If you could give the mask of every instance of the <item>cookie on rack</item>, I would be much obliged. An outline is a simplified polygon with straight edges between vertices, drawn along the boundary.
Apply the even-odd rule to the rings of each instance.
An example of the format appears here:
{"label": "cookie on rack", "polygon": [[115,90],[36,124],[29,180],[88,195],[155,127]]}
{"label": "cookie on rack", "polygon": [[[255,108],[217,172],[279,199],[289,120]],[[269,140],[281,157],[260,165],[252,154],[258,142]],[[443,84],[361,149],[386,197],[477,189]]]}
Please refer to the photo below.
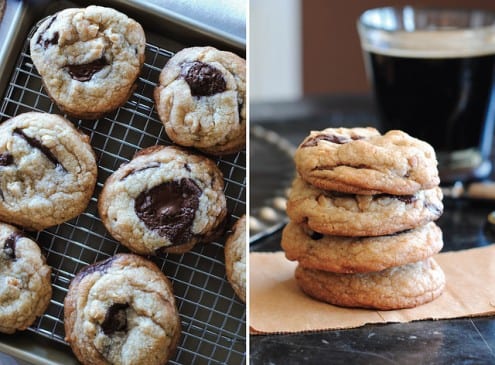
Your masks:
{"label": "cookie on rack", "polygon": [[45,259],[36,243],[16,228],[8,224],[0,223],[0,332],[10,334],[18,330],[25,330],[34,322],[36,318],[44,313],[50,302],[52,294],[51,279],[50,281],[51,268],[45,263]]}
{"label": "cookie on rack", "polygon": [[436,224],[431,222],[417,228],[394,234],[382,236],[349,237],[324,235],[305,228],[290,221],[283,231],[281,245],[288,259],[297,261],[306,268],[342,273],[372,272],[381,271],[389,268],[423,260],[439,252],[443,246],[442,232]]}
{"label": "cookie on rack", "polygon": [[287,204],[287,214],[296,224],[305,224],[312,230],[324,234],[342,236],[377,236],[391,234],[420,226],[439,218],[443,211],[442,192],[439,187],[427,190],[421,190],[413,195],[403,195],[399,196],[387,194],[365,195],[348,194],[332,191],[324,191],[309,184],[300,177],[296,177],[293,183]]}
{"label": "cookie on rack", "polygon": [[246,303],[246,226],[247,224],[245,215],[242,215],[233,227],[232,232],[227,239],[225,245],[225,265],[227,278],[239,298]]}
{"label": "cookie on rack", "polygon": [[297,170],[303,179],[313,185],[325,190],[333,190],[357,194],[371,194],[386,193],[396,195],[411,195],[420,190],[427,190],[439,185],[439,180],[435,150],[427,143],[412,137],[402,131],[394,130],[381,135],[375,128],[367,128],[328,128],[321,131],[313,131],[305,138],[296,151],[294,158]]}
{"label": "cookie on rack", "polygon": [[131,254],[120,254],[106,260],[87,267],[78,273],[71,283],[64,304],[64,322],[66,338],[77,358],[84,364],[145,364],[154,365],[165,364],[174,354],[181,332],[181,326],[171,283],[155,264],[139,256]]}
{"label": "cookie on rack", "polygon": [[0,125],[0,220],[34,230],[40,230],[63,222],[73,218],[83,212],[90,200],[96,183],[97,171],[95,155],[89,142],[89,137],[76,129],[72,123],[60,116],[46,113],[28,112],[9,119]]}
{"label": "cookie on rack", "polygon": [[145,35],[141,25],[124,14],[111,8],[96,6],[90,6],[86,8],[72,8],[63,10],[46,19],[39,25],[30,42],[31,58],[42,78],[43,83],[48,94],[61,111],[75,117],[85,119],[96,119],[117,108],[128,100],[133,91],[135,82],[144,63],[145,55]]}
{"label": "cookie on rack", "polygon": [[244,149],[246,136],[246,69],[245,60],[233,53],[219,50],[212,47],[190,47],[182,50],[173,56],[167,63],[160,74],[159,83],[154,94],[156,108],[169,138],[179,145],[196,148],[213,155],[227,155]]}
{"label": "cookie on rack", "polygon": [[153,146],[138,152],[130,162],[123,165],[110,176],[105,183],[98,202],[100,216],[105,226],[112,236],[136,253],[147,255],[163,252],[174,253],[182,253],[191,249],[196,243],[212,241],[223,232],[227,215],[226,199],[223,191],[224,187],[223,175],[214,162],[208,158],[174,146]]}
{"label": "cookie on rack", "polygon": [[443,271],[432,257],[426,260],[390,268],[380,272],[347,274],[342,274],[305,268],[299,264],[296,269],[295,274],[296,281],[303,291],[312,297],[338,306],[370,308],[388,310],[414,307],[432,301],[442,293],[445,285],[445,277]]}

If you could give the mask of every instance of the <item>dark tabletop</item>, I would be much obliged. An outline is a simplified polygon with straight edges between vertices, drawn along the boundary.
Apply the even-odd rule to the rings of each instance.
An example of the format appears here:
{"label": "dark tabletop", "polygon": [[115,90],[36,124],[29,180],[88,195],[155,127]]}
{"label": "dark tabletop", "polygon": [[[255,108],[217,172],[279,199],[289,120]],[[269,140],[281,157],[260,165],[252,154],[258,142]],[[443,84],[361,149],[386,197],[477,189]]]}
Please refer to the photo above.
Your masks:
{"label": "dark tabletop", "polygon": [[[250,364],[257,364],[407,364],[495,364],[495,317],[486,317],[431,321],[421,321],[403,324],[372,324],[354,329],[325,331],[313,333],[282,335],[258,335],[250,337]],[[370,97],[366,95],[341,95],[306,99],[295,103],[251,104],[251,127],[260,126],[269,131],[273,131],[296,145],[311,131],[333,126],[379,126]],[[495,241],[495,231],[486,222],[486,217],[495,207],[495,201],[487,201],[446,198],[444,214],[437,222],[444,232],[444,252],[488,245]],[[271,144],[259,138],[251,138],[250,201],[252,211],[265,204],[275,195],[279,195],[283,186],[289,186],[294,170],[293,164],[287,156],[280,158],[283,154],[276,152]],[[251,244],[251,251],[280,251],[280,230],[274,234]]]}

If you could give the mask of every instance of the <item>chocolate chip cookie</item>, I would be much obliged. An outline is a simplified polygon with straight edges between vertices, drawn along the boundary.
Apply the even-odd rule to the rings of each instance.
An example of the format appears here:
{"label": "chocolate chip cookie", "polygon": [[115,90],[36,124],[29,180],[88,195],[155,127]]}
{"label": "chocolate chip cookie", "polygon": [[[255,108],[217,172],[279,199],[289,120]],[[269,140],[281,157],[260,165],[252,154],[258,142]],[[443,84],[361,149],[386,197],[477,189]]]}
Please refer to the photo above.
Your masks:
{"label": "chocolate chip cookie", "polygon": [[373,194],[386,193],[396,195],[411,195],[421,190],[431,189],[439,184],[436,155],[432,147],[426,143],[410,136],[404,132],[395,130],[382,135],[373,128],[328,128],[321,131],[313,131],[304,140],[295,152],[295,162],[297,170],[303,179],[313,185],[325,190],[333,190],[357,194]]}
{"label": "chocolate chip cookie", "polygon": [[343,236],[377,236],[391,234],[417,227],[439,218],[443,211],[442,193],[439,187],[427,190],[421,190],[413,195],[392,195],[388,194],[366,195],[347,194],[338,192],[321,190],[307,183],[301,177],[296,177],[293,183],[287,204],[287,214],[297,224],[306,224],[312,230],[323,234]]}
{"label": "chocolate chip cookie", "polygon": [[85,364],[165,364],[174,353],[180,336],[181,327],[171,284],[155,264],[139,256],[130,254],[120,254],[88,267],[78,273],[71,283],[64,304],[64,321],[66,338],[78,360]]}
{"label": "chocolate chip cookie", "polygon": [[160,252],[181,253],[188,251],[198,242],[210,242],[223,230],[227,212],[223,178],[222,174],[214,162],[207,158],[173,146],[153,146],[141,151],[128,163],[122,166],[109,177],[104,186],[98,202],[100,216],[104,224],[113,237],[136,253],[148,255]]}
{"label": "chocolate chip cookie", "polygon": [[31,58],[41,76],[47,93],[63,112],[78,118],[89,119],[96,119],[117,108],[125,102],[133,92],[133,87],[144,62],[145,40],[144,32],[140,24],[114,9],[97,6],[90,6],[86,8],[72,8],[63,10],[51,16],[41,23],[32,38],[30,44]]}
{"label": "chocolate chip cookie", "polygon": [[154,98],[159,116],[165,127],[166,133],[175,143],[184,146],[197,148],[209,154],[222,155],[233,153],[241,150],[245,147],[246,129],[246,71],[245,60],[230,52],[221,51],[211,47],[193,47],[181,50],[170,59],[161,72],[158,86],[155,90]]}
{"label": "chocolate chip cookie", "polygon": [[51,270],[45,263],[45,259],[36,243],[16,228],[8,224],[0,223],[0,332],[10,334],[18,330],[24,330],[30,326],[38,316],[42,315],[48,306],[51,299],[52,291],[50,278]]}
{"label": "chocolate chip cookie", "polygon": [[423,260],[439,252],[443,246],[442,232],[436,224],[431,222],[417,228],[389,235],[373,237],[349,237],[324,235],[304,228],[304,226],[290,222],[285,228],[282,236],[281,245],[288,259],[298,261],[303,267],[338,273],[376,272],[389,268]]}
{"label": "chocolate chip cookie", "polygon": [[295,277],[298,284],[305,293],[312,297],[338,306],[371,308],[383,310],[389,310],[414,307],[432,301],[442,293],[445,285],[445,277],[443,271],[433,258],[427,260],[387,269],[381,272],[349,274],[340,274],[305,268],[300,265],[296,268]]}
{"label": "chocolate chip cookie", "polygon": [[246,217],[244,214],[236,223],[233,227],[231,235],[227,238],[225,245],[225,265],[227,277],[238,297],[244,302],[246,301],[246,223]]}
{"label": "chocolate chip cookie", "polygon": [[0,125],[0,220],[35,230],[40,230],[67,221],[83,212],[90,200],[95,186],[97,175],[97,167],[94,153],[89,143],[89,137],[80,132],[67,120],[60,116],[46,113],[29,112],[16,116]]}

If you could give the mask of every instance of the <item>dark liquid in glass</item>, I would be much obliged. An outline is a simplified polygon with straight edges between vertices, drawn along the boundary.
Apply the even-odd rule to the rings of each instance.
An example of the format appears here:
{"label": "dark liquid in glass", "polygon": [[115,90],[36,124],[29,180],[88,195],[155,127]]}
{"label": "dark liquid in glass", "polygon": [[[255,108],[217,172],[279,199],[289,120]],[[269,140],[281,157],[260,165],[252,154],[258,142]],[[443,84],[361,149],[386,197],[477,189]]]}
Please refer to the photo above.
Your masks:
{"label": "dark liquid in glass", "polygon": [[410,58],[385,55],[367,52],[368,66],[372,74],[377,104],[380,112],[384,130],[395,129],[402,129],[414,137],[427,141],[438,151],[455,151],[478,147],[483,157],[489,152],[492,139],[495,109],[494,92],[494,73],[495,55],[453,58]]}

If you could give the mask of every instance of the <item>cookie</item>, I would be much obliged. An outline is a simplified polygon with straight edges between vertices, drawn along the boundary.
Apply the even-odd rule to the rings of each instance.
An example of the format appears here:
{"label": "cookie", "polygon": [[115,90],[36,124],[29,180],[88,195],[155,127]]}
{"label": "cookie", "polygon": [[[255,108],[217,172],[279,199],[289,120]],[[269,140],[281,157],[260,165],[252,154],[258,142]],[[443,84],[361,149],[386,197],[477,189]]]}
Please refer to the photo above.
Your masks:
{"label": "cookie", "polygon": [[34,230],[40,230],[69,220],[83,212],[90,200],[96,183],[97,171],[95,156],[89,142],[89,137],[80,132],[67,120],[60,116],[46,113],[30,112],[16,116],[0,125],[0,220]]}
{"label": "cookie", "polygon": [[433,258],[427,260],[387,269],[383,271],[371,273],[339,274],[319,270],[307,269],[300,265],[296,268],[295,277],[298,284],[303,291],[310,296],[322,301],[339,306],[352,307],[372,308],[382,310],[389,310],[414,307],[432,301],[442,293],[445,285],[445,277],[443,271]]}
{"label": "cookie", "polygon": [[72,8],[63,10],[46,19],[41,23],[30,41],[31,58],[42,78],[46,91],[61,111],[75,117],[85,119],[96,119],[117,108],[125,102],[133,92],[134,85],[145,59],[145,34],[140,24],[114,9],[97,6],[90,6],[86,8]]}
{"label": "cookie", "polygon": [[303,179],[313,185],[325,190],[332,190],[357,194],[371,194],[386,193],[396,195],[411,195],[421,190],[428,190],[438,185],[439,181],[436,156],[434,150],[429,144],[412,137],[401,131],[390,131],[383,135],[373,128],[328,128],[321,131],[313,131],[304,140],[296,151],[294,158],[297,170]]}
{"label": "cookie", "polygon": [[164,125],[167,135],[176,143],[183,146],[194,147],[210,154],[219,155],[225,155],[242,150],[245,146],[246,130],[246,69],[245,60],[230,52],[221,51],[211,47],[193,47],[181,50],[170,59],[162,70],[154,95],[157,112]]}
{"label": "cookie", "polygon": [[442,193],[439,187],[427,190],[422,190],[412,195],[397,196],[388,194],[366,195],[347,194],[321,190],[307,183],[301,177],[296,177],[293,183],[287,204],[287,214],[297,224],[306,224],[312,230],[324,234],[342,236],[377,236],[391,234],[420,226],[439,218],[443,211]]}
{"label": "cookie", "polygon": [[223,229],[227,214],[223,177],[221,172],[213,161],[201,155],[194,154],[178,147],[153,146],[141,151],[128,163],[123,165],[109,177],[105,183],[98,202],[99,214],[105,226],[114,238],[136,253],[148,255],[166,252],[171,253],[182,253],[188,251],[198,242],[208,242],[216,238]]}
{"label": "cookie", "polygon": [[225,262],[226,274],[229,281],[238,297],[244,302],[246,302],[246,224],[246,218],[244,214],[236,223],[233,228],[231,235],[227,239],[225,245]]}
{"label": "cookie", "polygon": [[376,272],[389,268],[423,260],[439,252],[443,246],[442,232],[436,224],[431,222],[417,228],[394,234],[374,237],[349,237],[324,235],[305,229],[300,225],[290,222],[283,230],[281,245],[288,260],[298,261],[303,267],[338,273]]}
{"label": "cookie", "polygon": [[16,228],[8,224],[0,223],[0,332],[10,334],[18,330],[25,330],[35,321],[36,317],[41,316],[49,305],[52,294],[52,290],[50,278],[51,270],[49,266],[45,264],[45,259],[36,243]]}
{"label": "cookie", "polygon": [[64,304],[64,322],[66,338],[78,360],[84,364],[165,364],[174,353],[180,336],[181,327],[171,283],[154,263],[136,255],[130,254],[120,254],[106,260],[87,267],[78,273],[71,283]]}

